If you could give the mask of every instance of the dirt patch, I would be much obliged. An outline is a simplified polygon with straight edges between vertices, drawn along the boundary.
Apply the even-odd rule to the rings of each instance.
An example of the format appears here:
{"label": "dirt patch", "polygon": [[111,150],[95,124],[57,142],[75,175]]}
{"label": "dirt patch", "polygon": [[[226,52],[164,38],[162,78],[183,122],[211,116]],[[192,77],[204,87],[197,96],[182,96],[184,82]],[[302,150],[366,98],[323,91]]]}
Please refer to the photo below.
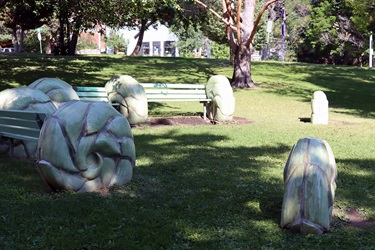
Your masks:
{"label": "dirt patch", "polygon": [[[139,127],[160,126],[170,126],[187,125],[191,126],[202,125],[213,125],[217,124],[213,122],[207,119],[208,120],[206,120],[199,116],[178,116],[174,117],[149,117],[148,122],[134,126],[135,128]],[[225,122],[222,124],[248,124],[252,123],[252,122],[244,118],[238,117],[233,117],[232,121]]]}
{"label": "dirt patch", "polygon": [[[366,220],[365,220],[364,216],[359,213],[356,209],[342,210],[335,208],[334,210],[334,214],[336,214],[335,219],[342,226],[349,226],[362,229],[371,228],[375,226],[374,221]],[[340,216],[338,215],[339,213],[344,214],[344,216]]]}
{"label": "dirt patch", "polygon": [[345,213],[348,218],[348,222],[347,220],[346,223],[343,224],[348,224],[346,225],[354,227],[359,228],[369,228],[374,226],[374,223],[371,221],[365,220],[363,216],[360,214],[355,209],[352,209],[345,211]]}

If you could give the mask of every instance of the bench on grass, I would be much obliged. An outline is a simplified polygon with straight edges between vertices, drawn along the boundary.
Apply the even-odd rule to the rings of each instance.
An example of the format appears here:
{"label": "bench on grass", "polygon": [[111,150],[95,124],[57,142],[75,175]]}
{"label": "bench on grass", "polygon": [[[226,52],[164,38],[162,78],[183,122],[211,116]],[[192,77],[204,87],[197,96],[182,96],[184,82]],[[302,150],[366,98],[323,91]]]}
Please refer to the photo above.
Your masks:
{"label": "bench on grass", "polygon": [[155,83],[139,83],[144,87],[146,94],[148,102],[188,102],[192,101],[199,102],[203,104],[203,116],[205,120],[207,116],[207,109],[206,107],[207,103],[213,101],[207,97],[205,89],[205,85],[191,84],[177,84]]}
{"label": "bench on grass", "polygon": [[[205,90],[205,85],[191,84],[177,84],[155,83],[140,83],[146,91],[147,102],[179,102],[194,101],[198,102],[203,103],[203,116],[206,120],[207,115],[207,111],[206,107],[207,103],[211,102],[211,99],[207,98]],[[108,97],[106,91],[104,87],[88,87],[74,86],[73,88],[76,92],[80,99],[84,101],[100,101],[109,102]],[[110,103],[114,106],[116,106],[120,104],[114,103]]]}
{"label": "bench on grass", "polygon": [[0,130],[1,142],[3,138],[10,139],[10,155],[13,159],[14,155],[14,139],[25,141],[38,142],[41,129],[44,121],[48,115],[48,114],[40,112],[20,110],[0,110]]}

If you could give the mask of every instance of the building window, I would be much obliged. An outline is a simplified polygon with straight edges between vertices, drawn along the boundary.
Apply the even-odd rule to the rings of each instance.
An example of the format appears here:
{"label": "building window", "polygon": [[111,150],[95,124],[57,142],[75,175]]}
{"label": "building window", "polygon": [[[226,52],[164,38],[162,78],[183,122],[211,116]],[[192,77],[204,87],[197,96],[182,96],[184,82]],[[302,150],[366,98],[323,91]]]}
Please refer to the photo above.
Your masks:
{"label": "building window", "polygon": [[167,56],[176,56],[175,53],[175,47],[173,45],[173,41],[165,41],[164,44],[164,55]]}
{"label": "building window", "polygon": [[143,42],[142,45],[141,49],[141,53],[139,54],[144,55],[150,55],[150,46],[149,42]]}

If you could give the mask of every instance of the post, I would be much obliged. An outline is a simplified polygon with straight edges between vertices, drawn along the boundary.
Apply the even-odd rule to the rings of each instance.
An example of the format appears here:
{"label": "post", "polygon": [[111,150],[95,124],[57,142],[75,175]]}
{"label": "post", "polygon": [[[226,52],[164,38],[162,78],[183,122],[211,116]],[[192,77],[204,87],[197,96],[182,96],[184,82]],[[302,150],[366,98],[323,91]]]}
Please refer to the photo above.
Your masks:
{"label": "post", "polygon": [[268,59],[269,57],[269,52],[270,48],[269,44],[270,38],[270,34],[272,31],[273,22],[272,20],[268,20],[267,25],[267,30],[266,28],[267,34],[267,35],[266,52],[265,50],[266,54],[266,56],[265,54],[264,59]]}
{"label": "post", "polygon": [[369,43],[369,66],[370,68],[374,67],[372,66],[373,52],[373,46],[372,48],[373,40],[373,33],[371,30],[370,34]]}
{"label": "post", "polygon": [[41,34],[42,28],[37,28],[36,31],[38,32],[37,35],[38,39],[40,43],[40,52],[42,55],[42,39]]}
{"label": "post", "polygon": [[282,40],[282,59],[283,63],[284,61],[285,55],[284,57],[285,51],[285,40],[286,28],[286,24],[285,22],[286,18],[285,9],[283,6],[282,11],[282,22],[281,26]]}

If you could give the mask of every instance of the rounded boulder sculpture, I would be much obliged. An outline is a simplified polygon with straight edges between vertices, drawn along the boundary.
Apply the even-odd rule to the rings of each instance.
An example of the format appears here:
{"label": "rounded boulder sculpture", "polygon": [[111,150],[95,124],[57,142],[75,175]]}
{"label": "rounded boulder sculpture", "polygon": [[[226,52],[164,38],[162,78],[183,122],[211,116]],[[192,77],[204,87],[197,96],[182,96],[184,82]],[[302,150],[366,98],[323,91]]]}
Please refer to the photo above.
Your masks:
{"label": "rounded boulder sculpture", "polygon": [[120,111],[128,120],[130,124],[138,124],[147,121],[148,117],[148,104],[146,94],[143,86],[138,83],[135,79],[130,76],[126,75],[122,75],[120,76],[116,76],[106,83],[105,88],[110,102],[116,102],[120,104]]}
{"label": "rounded boulder sculpture", "polygon": [[72,190],[80,192],[90,192],[104,187],[108,187],[114,185],[123,185],[131,180],[135,163],[135,146],[130,126],[126,118],[117,111],[109,104],[102,102],[92,102],[70,101],[59,108],[53,115],[46,119],[42,129],[37,152],[38,159],[37,163],[41,176],[52,189],[57,190]]}
{"label": "rounded boulder sculpture", "polygon": [[206,94],[208,98],[212,99],[212,102],[207,104],[207,108],[208,118],[216,122],[220,122],[231,121],[233,118],[235,107],[235,99],[233,95],[233,91],[228,80],[225,76],[220,75],[216,75],[211,77],[208,81],[206,85]]}
{"label": "rounded boulder sculpture", "polygon": [[28,87],[33,89],[37,89],[41,91],[50,97],[50,98],[57,108],[58,108],[63,104],[68,101],[73,100],[79,100],[79,98],[77,94],[74,90],[71,85],[64,81],[58,78],[52,78],[44,77],[46,78],[41,78],[35,81],[28,86]]}
{"label": "rounded boulder sculpture", "polygon": [[312,113],[311,114],[311,122],[314,124],[328,124],[329,122],[328,99],[323,91],[315,91],[313,94],[311,102]]}
{"label": "rounded boulder sculpture", "polygon": [[321,234],[330,230],[330,224],[332,217],[333,204],[335,195],[337,174],[336,165],[333,153],[327,142],[321,139],[305,137],[301,139],[293,146],[284,170],[284,195],[282,207],[281,222],[281,227],[298,231],[304,234]]}
{"label": "rounded boulder sculpture", "polygon": [[[35,111],[51,114],[56,110],[56,108],[49,97],[41,91],[35,89],[27,88],[13,88],[9,89],[6,89],[0,92],[0,109],[18,110],[22,110]],[[35,158],[37,143],[28,141],[14,140],[14,157],[19,158]],[[2,153],[9,152],[9,143],[2,140],[1,144],[0,149]]]}

